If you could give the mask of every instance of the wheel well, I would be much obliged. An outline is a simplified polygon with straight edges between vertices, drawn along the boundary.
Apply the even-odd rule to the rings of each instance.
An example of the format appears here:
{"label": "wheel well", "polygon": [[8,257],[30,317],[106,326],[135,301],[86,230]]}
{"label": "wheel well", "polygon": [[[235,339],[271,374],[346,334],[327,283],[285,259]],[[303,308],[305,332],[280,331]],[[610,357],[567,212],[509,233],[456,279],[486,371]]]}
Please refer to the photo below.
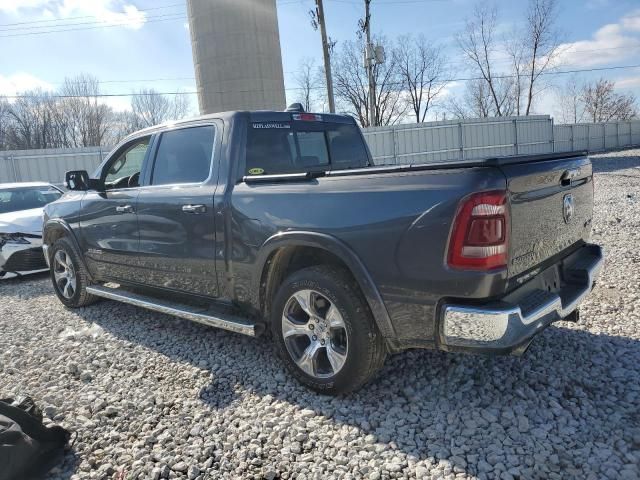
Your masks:
{"label": "wheel well", "polygon": [[271,253],[267,261],[263,270],[260,285],[260,307],[264,315],[264,319],[269,319],[272,300],[276,293],[278,288],[287,277],[293,273],[301,269],[317,265],[333,265],[341,267],[351,275],[351,271],[341,258],[327,250],[321,248],[304,246],[289,246],[287,247],[282,247]]}
{"label": "wheel well", "polygon": [[54,226],[47,229],[43,237],[43,243],[50,246],[54,244],[58,240],[63,237],[67,235],[66,231],[63,227],[59,226]]}

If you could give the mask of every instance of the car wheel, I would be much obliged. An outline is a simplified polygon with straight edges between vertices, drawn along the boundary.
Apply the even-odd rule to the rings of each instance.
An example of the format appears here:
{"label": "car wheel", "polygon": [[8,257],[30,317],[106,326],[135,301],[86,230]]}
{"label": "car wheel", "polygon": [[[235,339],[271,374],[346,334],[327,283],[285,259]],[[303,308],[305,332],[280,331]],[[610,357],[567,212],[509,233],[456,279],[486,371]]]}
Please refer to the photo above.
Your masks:
{"label": "car wheel", "polygon": [[282,283],[274,299],[271,317],[271,323],[276,349],[293,375],[302,383],[315,391],[333,395],[356,390],[369,381],[382,366],[386,355],[384,340],[376,326],[369,308],[353,278],[343,269],[331,266],[314,266],[295,272]]}
{"label": "car wheel", "polygon": [[61,238],[55,242],[51,250],[50,267],[50,273],[55,292],[62,303],[67,307],[74,308],[86,306],[98,300],[98,298],[86,292],[86,286],[90,284],[89,276],[83,264],[79,259],[75,249],[69,240],[65,238]]}

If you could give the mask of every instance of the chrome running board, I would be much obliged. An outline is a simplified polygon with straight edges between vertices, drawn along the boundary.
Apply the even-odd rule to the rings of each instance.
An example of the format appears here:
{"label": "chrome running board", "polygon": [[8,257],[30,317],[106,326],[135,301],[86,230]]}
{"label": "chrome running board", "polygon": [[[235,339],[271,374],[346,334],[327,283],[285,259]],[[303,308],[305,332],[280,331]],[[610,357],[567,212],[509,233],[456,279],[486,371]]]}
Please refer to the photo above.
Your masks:
{"label": "chrome running board", "polygon": [[87,293],[100,297],[125,303],[150,310],[178,317],[206,325],[250,336],[257,336],[256,326],[247,319],[224,312],[218,312],[207,308],[181,304],[160,300],[156,298],[135,293],[119,288],[113,288],[105,286],[94,285],[86,287]]}

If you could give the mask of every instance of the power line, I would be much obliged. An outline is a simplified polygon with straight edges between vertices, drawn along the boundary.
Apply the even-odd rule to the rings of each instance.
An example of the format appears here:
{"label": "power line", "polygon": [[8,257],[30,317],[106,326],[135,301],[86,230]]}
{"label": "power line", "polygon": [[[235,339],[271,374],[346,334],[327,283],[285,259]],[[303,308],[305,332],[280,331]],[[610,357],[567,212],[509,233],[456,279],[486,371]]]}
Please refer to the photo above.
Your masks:
{"label": "power line", "polygon": [[[57,28],[60,27],[72,27],[84,25],[98,25],[104,27],[115,24],[107,20],[98,20],[100,21],[79,22],[55,25],[45,25],[25,27],[20,27],[5,29],[0,29],[0,32],[16,32],[20,33],[27,32],[30,30],[34,30],[50,28],[56,28],[51,32],[58,31],[66,31]],[[185,16],[184,12],[171,13],[140,17],[129,17],[129,21],[125,23],[125,18],[120,19],[119,21],[127,25],[132,22],[139,21],[146,23],[150,20],[160,18],[175,16]],[[124,15],[119,13],[116,15]]]}
{"label": "power line", "polygon": [[[71,95],[49,94],[43,95],[50,98],[83,98],[106,97],[130,97],[140,95],[146,96],[157,95],[194,95],[198,93],[194,91],[172,91],[168,92],[152,92],[130,93],[101,94],[95,95]],[[584,73],[611,70],[620,70],[625,69],[640,68],[640,64],[629,65],[582,69],[545,72],[541,74],[550,76],[577,73]],[[40,98],[42,95],[24,94],[26,95],[0,95],[0,98],[8,99],[31,98]],[[444,82],[483,80],[483,77],[468,77],[464,78],[443,79]],[[515,78],[519,75],[499,75],[492,78]],[[220,91],[209,91],[204,94],[221,94],[226,92]],[[304,88],[290,87],[284,90],[305,90]],[[236,93],[249,93],[255,90],[241,90]],[[397,82],[388,84],[394,86],[402,86],[402,83]],[[314,87],[311,89],[321,89],[325,87]],[[526,75],[522,74],[521,77]]]}
{"label": "power line", "polygon": [[[69,17],[62,19],[57,18],[55,19],[46,19],[14,23],[0,24],[0,28],[3,27],[7,27],[19,25],[28,25],[38,23],[56,22],[63,21],[82,19],[93,18],[99,18],[94,15],[86,15],[84,16]],[[144,12],[176,7],[179,6],[185,6],[184,2],[180,2],[182,3],[177,3],[149,8],[141,9],[137,9],[137,12]],[[112,12],[118,14],[124,14],[127,12]]]}
{"label": "power line", "polygon": [[[0,38],[17,37],[48,34],[51,33],[59,33],[72,31],[91,30],[97,29],[119,27],[126,26],[130,26],[132,22],[126,22],[124,23],[110,24],[106,25],[68,29],[63,29],[34,32],[20,33],[5,35],[0,35]],[[174,18],[162,18],[143,22],[144,25],[152,23],[158,23],[162,22],[183,20],[187,19],[187,16],[183,14],[170,14],[173,15],[181,15]]]}

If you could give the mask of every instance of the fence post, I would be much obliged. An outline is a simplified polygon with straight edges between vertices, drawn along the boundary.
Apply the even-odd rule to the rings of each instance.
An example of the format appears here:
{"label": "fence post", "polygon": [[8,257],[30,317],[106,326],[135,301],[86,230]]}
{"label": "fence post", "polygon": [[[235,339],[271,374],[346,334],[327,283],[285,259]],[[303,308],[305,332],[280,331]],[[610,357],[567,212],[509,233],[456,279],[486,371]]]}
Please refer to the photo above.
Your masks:
{"label": "fence post", "polygon": [[551,131],[551,142],[552,152],[555,152],[555,136],[554,123],[554,119],[552,118],[550,119]]}
{"label": "fence post", "polygon": [[393,146],[394,164],[399,164],[398,151],[398,141],[399,143],[398,136],[398,130],[396,127],[392,127],[393,137]]}
{"label": "fence post", "polygon": [[513,121],[514,133],[514,145],[515,155],[519,155],[518,138],[518,134],[517,119],[516,117]]}
{"label": "fence post", "polygon": [[12,166],[12,169],[14,177],[14,182],[19,182],[19,177],[18,172],[15,161],[15,157],[13,155],[9,155],[9,160]]}
{"label": "fence post", "polygon": [[574,124],[570,124],[570,138],[571,152],[573,152],[575,151],[574,132]]}
{"label": "fence post", "polygon": [[459,123],[458,121],[459,138],[459,142],[460,148],[459,146],[460,152],[460,160],[465,160],[464,143],[463,127],[463,123],[461,120]]}
{"label": "fence post", "polygon": [[603,144],[602,148],[604,152],[606,149],[606,124],[604,123],[600,124],[602,125],[603,135],[602,133],[603,139]]}

